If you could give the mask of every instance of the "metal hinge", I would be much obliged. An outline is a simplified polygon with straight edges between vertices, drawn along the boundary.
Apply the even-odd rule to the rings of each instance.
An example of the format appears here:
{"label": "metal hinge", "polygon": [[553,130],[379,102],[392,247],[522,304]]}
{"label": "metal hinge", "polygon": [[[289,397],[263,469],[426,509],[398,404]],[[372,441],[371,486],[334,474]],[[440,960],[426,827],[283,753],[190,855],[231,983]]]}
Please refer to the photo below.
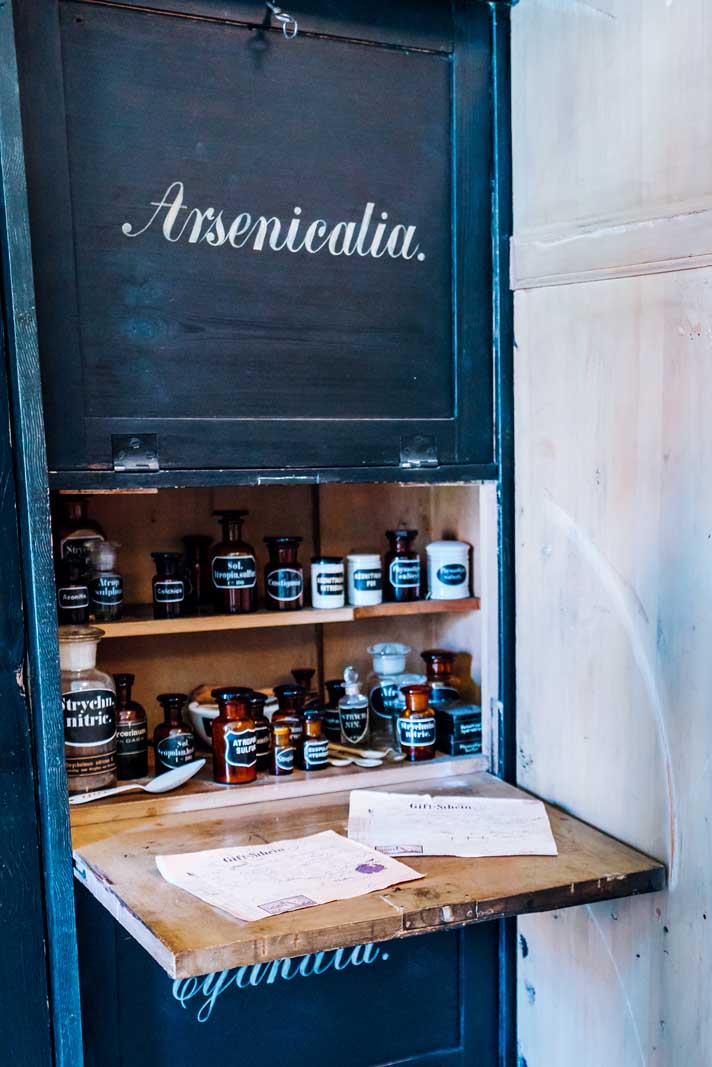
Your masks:
{"label": "metal hinge", "polygon": [[157,439],[156,434],[132,435],[111,435],[113,463],[114,470],[120,472],[159,471]]}
{"label": "metal hinge", "polygon": [[437,467],[439,464],[436,439],[432,436],[420,435],[415,435],[411,437],[402,437],[400,451],[400,467],[414,469],[428,467]]}

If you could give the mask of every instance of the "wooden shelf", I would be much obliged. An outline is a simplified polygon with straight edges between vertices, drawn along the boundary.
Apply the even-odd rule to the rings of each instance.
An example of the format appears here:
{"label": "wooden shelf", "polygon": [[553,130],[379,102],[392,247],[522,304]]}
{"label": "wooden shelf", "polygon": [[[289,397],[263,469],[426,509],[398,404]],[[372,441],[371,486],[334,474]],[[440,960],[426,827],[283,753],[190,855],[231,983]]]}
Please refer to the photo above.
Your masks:
{"label": "wooden shelf", "polygon": [[[655,861],[553,807],[547,807],[560,855],[466,859],[447,857],[408,857],[405,862],[425,876],[422,880],[345,901],[334,902],[249,923],[242,922],[163,881],[156,866],[155,856],[304,836],[329,829],[344,835],[348,812],[348,792],[279,803],[256,804],[221,812],[195,812],[158,819],[130,819],[73,829],[75,873],[88,890],[173,978],[187,977],[357,944],[384,941],[508,916],[550,910],[660,890],[666,885],[665,868]],[[411,764],[412,779],[395,787],[398,791],[508,796],[528,795],[484,773],[431,783],[418,777],[420,768]]]}
{"label": "wooden shelf", "polygon": [[151,605],[132,606],[118,622],[97,623],[107,638],[118,638],[268,628],[291,626],[302,626],[349,622],[362,619],[398,616],[426,615],[473,612],[480,609],[479,597],[447,601],[425,600],[402,604],[388,603],[366,607],[347,607],[336,609],[319,610],[310,608],[292,612],[281,612],[262,610],[247,615],[225,615],[209,614],[188,615],[175,619],[154,619]]}

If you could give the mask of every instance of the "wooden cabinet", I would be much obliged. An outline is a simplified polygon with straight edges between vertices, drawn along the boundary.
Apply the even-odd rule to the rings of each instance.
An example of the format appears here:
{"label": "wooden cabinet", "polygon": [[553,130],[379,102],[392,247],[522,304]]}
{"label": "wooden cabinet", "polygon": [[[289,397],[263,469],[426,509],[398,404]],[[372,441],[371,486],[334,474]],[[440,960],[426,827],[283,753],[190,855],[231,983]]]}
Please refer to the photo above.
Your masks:
{"label": "wooden cabinet", "polygon": [[378,470],[397,478],[401,469],[493,473],[491,197],[492,148],[490,11],[485,3],[448,5],[395,3],[369,23],[362,4],[323,5],[325,13],[304,16],[295,40],[264,28],[265,6],[210,1],[108,5],[71,0],[19,6],[18,45],[48,457],[57,484],[100,484],[98,472],[183,471],[281,470]]}

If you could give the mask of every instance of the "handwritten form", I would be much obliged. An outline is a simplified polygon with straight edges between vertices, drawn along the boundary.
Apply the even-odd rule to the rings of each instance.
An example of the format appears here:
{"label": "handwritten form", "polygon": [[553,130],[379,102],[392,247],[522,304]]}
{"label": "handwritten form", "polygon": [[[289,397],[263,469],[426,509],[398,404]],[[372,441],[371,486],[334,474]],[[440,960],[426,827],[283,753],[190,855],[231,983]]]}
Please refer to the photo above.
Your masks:
{"label": "handwritten form", "polygon": [[326,831],[304,838],[285,840],[253,846],[239,846],[184,854],[155,856],[163,879],[239,919],[251,921],[336,900],[347,899],[423,877],[409,867],[364,845],[349,840],[333,831]]}
{"label": "handwritten form", "polygon": [[417,855],[475,857],[530,855],[558,855],[544,803],[535,799],[415,795],[362,790],[351,792],[348,825],[348,839],[370,845],[382,853],[390,855]]}

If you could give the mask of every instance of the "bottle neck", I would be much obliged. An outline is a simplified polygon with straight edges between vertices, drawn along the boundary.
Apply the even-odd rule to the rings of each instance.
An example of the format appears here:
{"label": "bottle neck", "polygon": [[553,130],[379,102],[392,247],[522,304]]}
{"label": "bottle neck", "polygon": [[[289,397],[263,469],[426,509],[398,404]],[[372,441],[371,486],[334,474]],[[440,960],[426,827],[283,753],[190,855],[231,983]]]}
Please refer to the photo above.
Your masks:
{"label": "bottle neck", "polygon": [[163,709],[164,713],[164,722],[169,725],[183,726],[182,714],[182,710],[179,706],[173,705],[165,705]]}
{"label": "bottle neck", "polygon": [[68,501],[66,505],[66,515],[69,520],[74,521],[80,521],[86,519],[87,504],[83,499]]}
{"label": "bottle neck", "polygon": [[411,548],[411,539],[406,537],[400,537],[396,538],[392,538],[390,543],[391,549],[395,554],[399,555],[408,552]]}
{"label": "bottle neck", "polygon": [[250,713],[246,704],[239,701],[226,701],[219,704],[220,717],[232,721],[247,720],[251,718]]}
{"label": "bottle neck", "polygon": [[178,571],[177,561],[156,561],[156,577],[160,579],[171,579],[177,577],[177,569]]}
{"label": "bottle neck", "polygon": [[297,562],[297,547],[285,545],[271,545],[268,547],[270,562],[272,564],[284,564]]}
{"label": "bottle neck", "polygon": [[130,683],[119,683],[117,686],[117,707],[123,709],[127,707],[131,699],[132,688]]}
{"label": "bottle neck", "polygon": [[222,533],[224,542],[237,542],[242,540],[242,532],[243,524],[242,520],[230,518],[222,520]]}

